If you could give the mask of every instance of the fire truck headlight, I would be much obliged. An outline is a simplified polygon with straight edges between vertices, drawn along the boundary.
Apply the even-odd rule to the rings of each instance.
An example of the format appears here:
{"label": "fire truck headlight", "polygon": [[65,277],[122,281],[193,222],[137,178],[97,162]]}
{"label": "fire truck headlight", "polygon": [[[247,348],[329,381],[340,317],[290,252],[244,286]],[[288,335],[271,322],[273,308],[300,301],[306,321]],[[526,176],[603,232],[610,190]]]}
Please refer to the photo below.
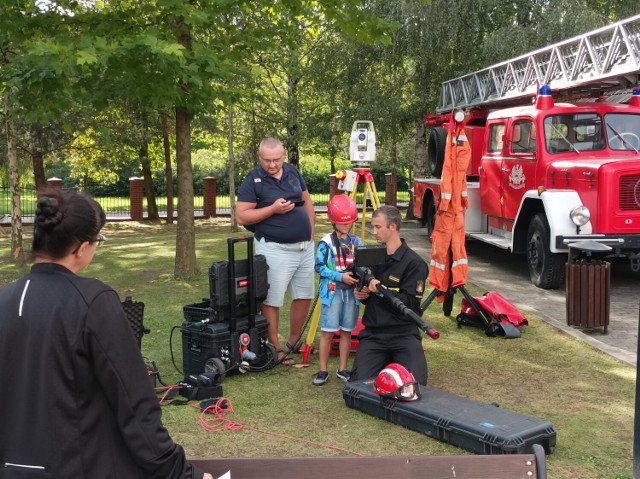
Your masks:
{"label": "fire truck headlight", "polygon": [[572,209],[570,213],[570,219],[576,226],[580,227],[585,225],[590,219],[590,210],[585,206],[581,205]]}

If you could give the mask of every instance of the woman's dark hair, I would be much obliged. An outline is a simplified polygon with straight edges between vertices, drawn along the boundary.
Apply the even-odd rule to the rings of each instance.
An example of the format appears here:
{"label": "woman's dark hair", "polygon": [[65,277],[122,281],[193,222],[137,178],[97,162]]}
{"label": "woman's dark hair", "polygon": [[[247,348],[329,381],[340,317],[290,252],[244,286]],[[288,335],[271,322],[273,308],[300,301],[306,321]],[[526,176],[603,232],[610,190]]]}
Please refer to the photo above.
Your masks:
{"label": "woman's dark hair", "polygon": [[56,259],[62,258],[85,241],[94,242],[97,238],[100,231],[106,222],[106,216],[101,206],[94,200],[82,194],[57,190],[47,190],[40,194],[36,207],[32,251],[32,258],[44,257]]}

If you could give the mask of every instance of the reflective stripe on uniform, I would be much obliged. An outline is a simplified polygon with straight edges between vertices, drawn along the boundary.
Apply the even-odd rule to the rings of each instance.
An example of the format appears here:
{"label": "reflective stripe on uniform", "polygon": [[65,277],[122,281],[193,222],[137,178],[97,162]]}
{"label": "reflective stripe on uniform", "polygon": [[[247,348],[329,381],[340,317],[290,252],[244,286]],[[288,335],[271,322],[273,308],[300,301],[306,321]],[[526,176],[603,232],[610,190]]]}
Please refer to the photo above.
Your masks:
{"label": "reflective stripe on uniform", "polygon": [[462,265],[466,265],[468,264],[468,260],[466,258],[462,258],[452,262],[452,268]]}
{"label": "reflective stripe on uniform", "polygon": [[431,260],[430,265],[436,268],[444,271],[446,269],[444,264],[439,263],[434,260]]}
{"label": "reflective stripe on uniform", "polygon": [[451,193],[449,193],[441,192],[441,195],[442,199],[449,200],[452,198],[452,197]]}

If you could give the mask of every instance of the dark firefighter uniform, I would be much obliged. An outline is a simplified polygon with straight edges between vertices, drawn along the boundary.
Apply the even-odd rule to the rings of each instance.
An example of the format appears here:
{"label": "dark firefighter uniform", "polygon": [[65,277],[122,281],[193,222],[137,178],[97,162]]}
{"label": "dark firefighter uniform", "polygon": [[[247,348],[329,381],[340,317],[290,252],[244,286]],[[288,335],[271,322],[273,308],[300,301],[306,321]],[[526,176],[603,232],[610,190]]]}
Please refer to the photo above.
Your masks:
{"label": "dark firefighter uniform", "polygon": [[[375,377],[389,363],[400,363],[412,373],[418,383],[427,385],[427,363],[422,344],[421,332],[417,324],[410,319],[405,317],[391,305],[385,297],[371,293],[367,299],[362,301],[365,305],[362,321],[365,328],[359,335],[360,345],[355,358],[351,381]],[[423,296],[427,274],[427,266],[421,257],[407,246],[403,239],[401,246],[391,255],[387,255],[385,264],[371,268],[373,276],[396,294],[399,300],[421,317],[420,303]]]}

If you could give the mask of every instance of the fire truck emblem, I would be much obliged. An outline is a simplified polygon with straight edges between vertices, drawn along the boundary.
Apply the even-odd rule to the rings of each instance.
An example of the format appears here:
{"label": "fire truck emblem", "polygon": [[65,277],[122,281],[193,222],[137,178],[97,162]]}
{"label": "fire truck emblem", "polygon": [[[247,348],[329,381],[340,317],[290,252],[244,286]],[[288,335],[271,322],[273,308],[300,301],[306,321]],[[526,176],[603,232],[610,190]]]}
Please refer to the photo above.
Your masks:
{"label": "fire truck emblem", "polygon": [[514,165],[510,173],[509,178],[509,184],[511,188],[516,189],[520,189],[525,187],[525,177],[523,171],[522,165]]}

